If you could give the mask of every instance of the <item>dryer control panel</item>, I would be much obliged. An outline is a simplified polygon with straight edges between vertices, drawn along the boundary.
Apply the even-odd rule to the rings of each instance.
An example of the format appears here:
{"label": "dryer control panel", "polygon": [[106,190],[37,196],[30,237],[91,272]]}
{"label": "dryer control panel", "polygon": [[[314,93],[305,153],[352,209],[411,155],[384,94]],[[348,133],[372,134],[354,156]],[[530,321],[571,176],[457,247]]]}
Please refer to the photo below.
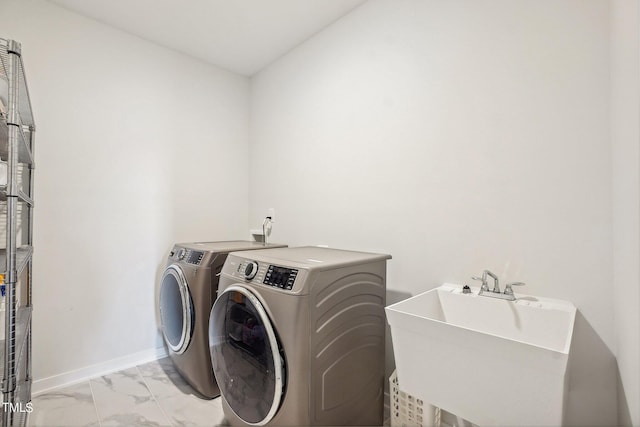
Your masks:
{"label": "dryer control panel", "polygon": [[249,260],[244,260],[237,265],[235,274],[236,274],[248,281],[256,281],[262,284],[285,290],[292,290],[297,276],[300,270],[270,264],[266,266],[257,262]]}
{"label": "dryer control panel", "polygon": [[264,279],[263,284],[272,286],[277,287],[282,289],[291,290],[295,281],[298,271],[297,269],[276,266],[274,265],[269,265],[267,272]]}
{"label": "dryer control panel", "polygon": [[250,260],[242,260],[237,266],[235,274],[248,281],[256,281],[262,283],[263,279],[267,272],[266,268],[264,264],[260,264],[254,261]]}

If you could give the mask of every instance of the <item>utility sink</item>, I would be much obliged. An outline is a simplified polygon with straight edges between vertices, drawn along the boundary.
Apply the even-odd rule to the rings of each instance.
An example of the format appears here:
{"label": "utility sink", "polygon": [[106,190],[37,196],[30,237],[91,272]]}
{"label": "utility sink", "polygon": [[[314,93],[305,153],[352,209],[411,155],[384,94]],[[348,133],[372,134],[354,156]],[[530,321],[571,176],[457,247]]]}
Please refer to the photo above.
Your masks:
{"label": "utility sink", "polygon": [[472,293],[464,294],[460,285],[446,284],[385,308],[391,331],[399,385],[400,389],[421,399],[480,426],[562,426],[566,398],[567,366],[576,312],[575,306],[567,301],[518,294],[515,302],[478,295],[479,288],[471,288]]}

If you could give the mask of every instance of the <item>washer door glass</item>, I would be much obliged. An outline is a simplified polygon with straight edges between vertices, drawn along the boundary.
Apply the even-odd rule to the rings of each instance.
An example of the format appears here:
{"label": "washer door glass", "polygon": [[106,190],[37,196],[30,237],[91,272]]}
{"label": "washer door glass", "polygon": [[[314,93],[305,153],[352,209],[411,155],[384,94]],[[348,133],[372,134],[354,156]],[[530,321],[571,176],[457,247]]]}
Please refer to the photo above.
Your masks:
{"label": "washer door glass", "polygon": [[218,297],[212,309],[209,326],[209,340],[211,357],[215,376],[222,395],[236,415],[245,422],[252,425],[264,425],[272,419],[279,407],[284,389],[284,359],[280,353],[280,347],[273,327],[261,303],[252,292],[243,286],[233,285],[223,291]]}
{"label": "washer door glass", "polygon": [[180,267],[176,265],[171,265],[165,271],[162,277],[159,300],[161,324],[165,341],[172,352],[180,354],[184,352],[188,346],[191,338],[194,318],[193,311],[192,302],[185,277]]}

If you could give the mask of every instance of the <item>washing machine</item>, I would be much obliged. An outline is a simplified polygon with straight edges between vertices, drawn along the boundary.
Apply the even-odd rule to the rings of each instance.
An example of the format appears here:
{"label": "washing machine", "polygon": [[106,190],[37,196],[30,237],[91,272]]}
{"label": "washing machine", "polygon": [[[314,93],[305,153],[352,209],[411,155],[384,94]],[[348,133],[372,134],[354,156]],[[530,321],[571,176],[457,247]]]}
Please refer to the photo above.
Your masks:
{"label": "washing machine", "polygon": [[218,297],[211,311],[209,326],[209,344],[214,373],[220,388],[225,419],[232,425],[306,426],[311,425],[382,425],[385,375],[385,326],[386,262],[390,255],[349,251],[317,247],[299,247],[260,250],[230,254],[222,269]]}
{"label": "washing machine", "polygon": [[219,391],[214,379],[208,345],[208,326],[209,316],[217,291],[220,272],[229,252],[281,247],[287,245],[268,244],[246,241],[226,241],[177,244],[172,248],[167,260],[167,264],[161,279],[158,303],[160,315],[161,330],[170,356],[176,368],[187,382],[201,395],[208,398],[219,397]]}

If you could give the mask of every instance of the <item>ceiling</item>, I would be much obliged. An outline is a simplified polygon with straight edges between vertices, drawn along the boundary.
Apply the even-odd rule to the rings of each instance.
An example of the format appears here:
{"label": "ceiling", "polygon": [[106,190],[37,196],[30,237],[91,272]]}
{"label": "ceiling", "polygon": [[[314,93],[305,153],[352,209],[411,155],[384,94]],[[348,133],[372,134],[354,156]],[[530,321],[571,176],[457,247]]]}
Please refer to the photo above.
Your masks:
{"label": "ceiling", "polygon": [[308,38],[348,13],[367,0],[49,0],[55,4],[129,33],[246,76],[252,75]]}

